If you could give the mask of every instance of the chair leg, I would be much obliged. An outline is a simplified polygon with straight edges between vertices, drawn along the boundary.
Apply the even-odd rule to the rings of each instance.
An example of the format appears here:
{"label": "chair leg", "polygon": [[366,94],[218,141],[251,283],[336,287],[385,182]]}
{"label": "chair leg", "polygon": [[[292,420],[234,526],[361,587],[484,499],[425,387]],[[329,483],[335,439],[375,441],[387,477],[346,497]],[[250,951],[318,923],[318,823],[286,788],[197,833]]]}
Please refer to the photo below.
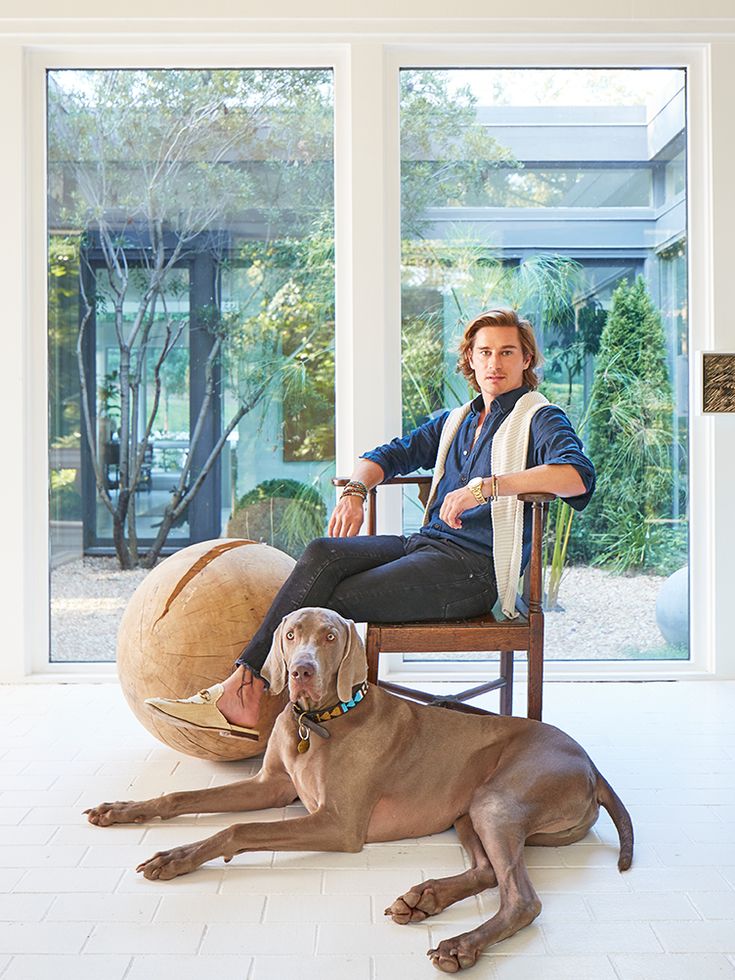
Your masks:
{"label": "chair leg", "polygon": [[512,716],[513,687],[514,651],[500,651],[500,673],[506,682],[500,690],[500,715]]}
{"label": "chair leg", "polygon": [[542,709],[544,633],[543,632],[543,613],[530,613],[529,618],[530,633],[528,655],[528,707],[527,714],[528,718],[541,721]]}
{"label": "chair leg", "polygon": [[379,630],[373,628],[368,625],[365,644],[367,663],[367,677],[368,683],[377,685],[378,681],[380,642]]}

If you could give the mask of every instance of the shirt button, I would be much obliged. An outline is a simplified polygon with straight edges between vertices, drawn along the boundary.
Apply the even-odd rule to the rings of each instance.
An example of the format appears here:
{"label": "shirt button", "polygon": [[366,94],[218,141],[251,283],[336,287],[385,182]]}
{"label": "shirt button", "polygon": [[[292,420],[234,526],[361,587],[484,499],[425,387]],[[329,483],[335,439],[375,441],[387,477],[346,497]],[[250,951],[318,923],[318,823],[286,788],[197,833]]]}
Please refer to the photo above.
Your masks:
{"label": "shirt button", "polygon": [[467,476],[465,475],[460,475],[459,482],[464,485],[467,481]]}
{"label": "shirt button", "polygon": [[463,453],[464,456],[467,456],[468,455],[468,451],[465,450]]}

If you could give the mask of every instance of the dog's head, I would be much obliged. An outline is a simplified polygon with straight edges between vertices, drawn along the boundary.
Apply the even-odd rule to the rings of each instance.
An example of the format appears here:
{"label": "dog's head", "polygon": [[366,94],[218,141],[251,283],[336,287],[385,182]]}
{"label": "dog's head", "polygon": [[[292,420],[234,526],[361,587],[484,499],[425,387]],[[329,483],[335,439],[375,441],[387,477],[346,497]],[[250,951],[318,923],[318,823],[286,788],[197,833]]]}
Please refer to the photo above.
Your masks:
{"label": "dog's head", "polygon": [[367,669],[364,648],[354,623],[333,611],[322,608],[306,607],[287,615],[275,631],[270,652],[262,670],[262,675],[269,684],[272,693],[277,694],[288,684],[290,701],[299,703],[308,711],[351,698],[353,687],[366,679]]}

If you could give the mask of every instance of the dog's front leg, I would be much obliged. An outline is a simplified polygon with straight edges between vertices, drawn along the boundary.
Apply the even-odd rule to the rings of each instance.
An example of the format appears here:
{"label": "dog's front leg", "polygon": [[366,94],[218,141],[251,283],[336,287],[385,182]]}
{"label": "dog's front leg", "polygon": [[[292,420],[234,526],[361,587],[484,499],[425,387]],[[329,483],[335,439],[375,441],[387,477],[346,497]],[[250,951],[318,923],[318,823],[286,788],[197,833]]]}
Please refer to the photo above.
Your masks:
{"label": "dog's front leg", "polygon": [[149,879],[165,880],[188,873],[208,861],[221,857],[228,863],[236,854],[253,851],[360,851],[365,841],[367,824],[362,818],[349,827],[332,808],[321,808],[312,814],[284,821],[236,824],[203,840],[156,853],[153,857],[139,865],[136,870]]}
{"label": "dog's front leg", "polygon": [[145,801],[130,801],[106,802],[84,811],[91,823],[100,826],[108,826],[119,823],[139,823],[158,817],[165,819],[189,813],[246,811],[285,806],[293,801],[297,795],[290,778],[284,770],[263,770],[254,776],[231,784],[194,791],[175,792]]}

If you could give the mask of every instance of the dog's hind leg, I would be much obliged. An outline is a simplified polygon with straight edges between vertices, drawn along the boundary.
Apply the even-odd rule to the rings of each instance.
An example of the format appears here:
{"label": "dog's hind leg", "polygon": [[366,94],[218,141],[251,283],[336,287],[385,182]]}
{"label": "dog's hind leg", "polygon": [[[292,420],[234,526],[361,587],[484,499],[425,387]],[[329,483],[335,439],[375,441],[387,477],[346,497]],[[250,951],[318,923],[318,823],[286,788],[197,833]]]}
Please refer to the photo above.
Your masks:
{"label": "dog's hind leg", "polygon": [[443,972],[452,973],[473,966],[484,948],[511,936],[534,920],[541,910],[541,903],[530,880],[523,855],[526,834],[524,809],[506,798],[486,789],[472,801],[469,813],[474,828],[497,877],[500,894],[500,908],[493,917],[475,929],[442,942],[427,954],[436,968]]}
{"label": "dog's hind leg", "polygon": [[469,816],[465,813],[454,824],[460,840],[471,861],[471,868],[460,874],[440,879],[431,879],[413,886],[404,894],[395,900],[385,911],[385,915],[391,916],[396,923],[403,924],[420,921],[443,910],[456,902],[496,885],[496,877],[480,840],[473,828]]}

